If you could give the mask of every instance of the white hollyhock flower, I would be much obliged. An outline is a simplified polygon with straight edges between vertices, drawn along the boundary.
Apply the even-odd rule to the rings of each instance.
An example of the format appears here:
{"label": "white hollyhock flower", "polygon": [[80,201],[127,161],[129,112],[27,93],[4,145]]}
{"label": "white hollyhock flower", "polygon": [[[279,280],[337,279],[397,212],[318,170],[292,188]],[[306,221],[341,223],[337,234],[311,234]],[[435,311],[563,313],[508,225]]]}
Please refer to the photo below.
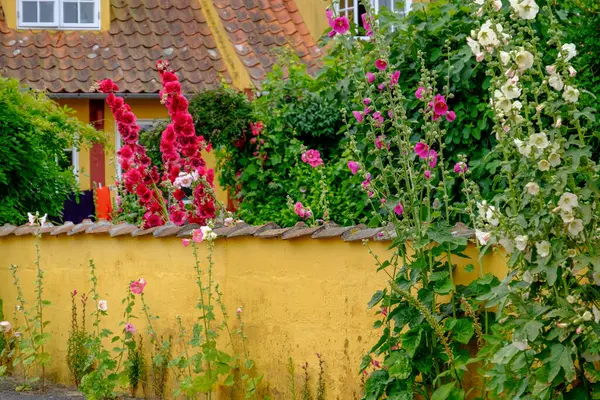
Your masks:
{"label": "white hollyhock flower", "polygon": [[571,77],[575,77],[577,73],[577,72],[574,68],[573,66],[569,66],[568,70],[569,72],[569,76]]}
{"label": "white hollyhock flower", "polygon": [[502,7],[502,3],[501,0],[494,0],[492,4],[495,11],[500,11]]}
{"label": "white hollyhock flower", "polygon": [[482,26],[477,35],[477,39],[480,44],[485,47],[489,46],[496,47],[500,44],[496,33],[492,28],[491,24],[492,24],[490,20],[487,20]]}
{"label": "white hollyhock flower", "polygon": [[534,278],[530,271],[525,271],[523,274],[522,278],[524,282],[531,284],[534,280]]}
{"label": "white hollyhock flower", "polygon": [[591,321],[594,317],[592,313],[589,311],[585,311],[582,316],[583,320],[587,322]]}
{"label": "white hollyhock flower", "polygon": [[553,75],[556,74],[556,66],[554,65],[550,65],[545,67],[546,71],[549,75]]}
{"label": "white hollyhock flower", "polygon": [[217,238],[217,234],[213,232],[212,228],[211,228],[208,226],[202,226],[200,229],[202,233],[203,240],[207,240],[209,241],[213,240]]}
{"label": "white hollyhock flower", "polygon": [[540,189],[539,185],[537,183],[533,182],[530,182],[526,184],[525,187],[529,195],[535,196],[539,193]]}
{"label": "white hollyhock flower", "polygon": [[546,160],[540,160],[538,163],[538,169],[541,171],[547,171],[550,169],[550,165],[548,161]]}
{"label": "white hollyhock flower", "polygon": [[530,136],[529,143],[537,148],[542,150],[548,147],[549,146],[549,142],[547,136],[544,132],[540,132],[542,133],[537,133]]}
{"label": "white hollyhock flower", "polygon": [[559,53],[558,57],[562,59],[562,53],[566,52],[567,54],[565,60],[568,61],[575,57],[577,54],[576,48],[575,44],[571,43],[567,44],[563,44],[561,48],[561,53]]}
{"label": "white hollyhock flower", "polygon": [[562,96],[565,101],[572,103],[576,103],[578,100],[579,94],[579,90],[571,86],[566,86]]}
{"label": "white hollyhock flower", "polygon": [[519,111],[522,109],[522,104],[521,102],[517,100],[512,103],[512,109]]}
{"label": "white hollyhock flower", "polygon": [[572,193],[566,192],[560,198],[558,202],[558,206],[560,210],[567,211],[572,211],[574,207],[578,207],[578,200],[577,195],[576,195]]}
{"label": "white hollyhock flower", "polygon": [[532,153],[532,146],[518,139],[515,139],[514,142],[515,143],[520,154],[526,157],[530,157]]}
{"label": "white hollyhock flower", "polygon": [[510,79],[501,87],[501,91],[507,99],[511,100],[512,99],[518,98],[521,94],[521,89],[518,85],[518,79],[519,78],[515,77]]}
{"label": "white hollyhock flower", "polygon": [[485,0],[474,0],[474,3],[478,5],[483,5]]}
{"label": "white hollyhock flower", "polygon": [[507,65],[510,61],[510,54],[504,51],[500,51],[499,54],[500,60],[503,65]]}
{"label": "white hollyhock flower", "polygon": [[480,230],[476,230],[476,237],[480,244],[480,245],[484,246],[488,243],[491,238],[491,233],[489,232],[485,232]]}
{"label": "white hollyhock flower", "polygon": [[534,0],[529,0],[515,1],[511,0],[511,5],[517,13],[519,17],[528,20],[533,20],[536,16],[539,11],[539,7]]}
{"label": "white hollyhock flower", "polygon": [[548,79],[548,83],[551,87],[557,91],[561,91],[563,89],[564,85],[564,84],[559,74],[554,74]]}
{"label": "white hollyhock flower", "polygon": [[506,113],[510,112],[512,109],[512,104],[504,95],[500,90],[495,90],[494,93],[494,100],[493,105],[495,106],[496,110]]}
{"label": "white hollyhock flower", "polygon": [[556,153],[551,153],[548,159],[549,162],[552,167],[556,167],[556,166],[560,165],[561,161],[560,155],[559,155]]}
{"label": "white hollyhock flower", "polygon": [[521,49],[516,55],[515,59],[516,63],[521,71],[525,71],[533,66],[534,59],[533,54],[521,48]]}
{"label": "white hollyhock flower", "polygon": [[537,250],[538,255],[541,257],[546,257],[550,254],[551,250],[551,246],[550,242],[544,240],[544,241],[537,242],[535,245]]}
{"label": "white hollyhock flower", "polygon": [[467,43],[471,50],[474,55],[481,53],[481,48],[480,43],[473,39],[469,37],[467,39]]}
{"label": "white hollyhock flower", "polygon": [[570,235],[574,237],[578,236],[583,230],[584,228],[583,223],[581,219],[575,219],[569,223],[567,227],[567,229]]}
{"label": "white hollyhock flower", "polygon": [[494,226],[498,226],[499,225],[499,221],[498,214],[496,207],[492,206],[489,206],[487,210],[485,215],[487,220],[490,224]]}
{"label": "white hollyhock flower", "polygon": [[47,216],[48,216],[47,213],[39,219],[40,226],[42,227],[46,224]]}
{"label": "white hollyhock flower", "polygon": [[573,221],[574,220],[574,216],[572,211],[568,210],[561,210],[560,214],[562,219],[565,224],[567,224]]}
{"label": "white hollyhock flower", "polygon": [[526,235],[520,235],[515,238],[515,246],[516,246],[518,250],[523,251],[526,249],[528,241],[528,236]]}
{"label": "white hollyhock flower", "polygon": [[29,223],[29,225],[34,225],[36,220],[36,216],[31,213],[28,212],[27,214]]}
{"label": "white hollyhock flower", "polygon": [[486,213],[488,207],[487,202],[488,201],[483,200],[482,202],[478,202],[477,204],[478,212],[480,216],[484,216]]}
{"label": "white hollyhock flower", "polygon": [[98,303],[98,310],[105,312],[106,312],[108,308],[107,305],[107,301],[105,300],[99,300]]}

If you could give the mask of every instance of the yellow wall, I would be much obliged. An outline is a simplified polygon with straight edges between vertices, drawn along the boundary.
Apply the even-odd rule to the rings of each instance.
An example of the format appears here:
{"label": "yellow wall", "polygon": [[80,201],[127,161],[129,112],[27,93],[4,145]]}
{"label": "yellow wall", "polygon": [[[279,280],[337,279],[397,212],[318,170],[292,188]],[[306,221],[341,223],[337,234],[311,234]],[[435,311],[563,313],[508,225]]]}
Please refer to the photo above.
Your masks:
{"label": "yellow wall", "polygon": [[[317,377],[316,352],[322,354],[325,360],[327,399],[348,400],[360,389],[358,369],[362,357],[378,338],[372,327],[375,310],[368,310],[366,306],[372,294],[386,282],[386,275],[376,272],[373,260],[361,243],[345,243],[340,238],[320,239],[271,240],[249,237],[216,241],[215,249],[215,278],[222,289],[233,327],[238,327],[233,316],[237,307],[242,306],[250,354],[255,361],[259,373],[263,374],[273,399],[289,399],[287,361],[291,355],[296,365],[296,388],[301,386],[303,371],[299,366],[308,360],[313,386]],[[75,289],[82,293],[90,290],[87,259],[93,258],[97,267],[101,298],[108,300],[110,329],[116,330],[123,310],[121,304],[128,282],[143,277],[148,283],[144,293],[153,313],[161,316],[154,326],[159,334],[175,334],[175,317],[180,314],[188,328],[198,315],[194,309],[198,294],[194,281],[192,249],[182,247],[181,241],[175,238],[129,237],[111,238],[107,236],[89,234],[77,236],[43,237],[40,241],[43,268],[45,272],[45,298],[52,302],[45,312],[52,335],[48,348],[53,357],[49,372],[52,379],[66,384],[70,382],[65,362],[66,346],[70,324],[70,292]],[[15,305],[15,292],[8,268],[11,263],[21,267],[21,280],[28,300],[32,302],[35,269],[33,263],[35,237],[0,237],[0,289],[5,315],[11,315]],[[464,284],[476,276],[475,272],[466,275],[463,268],[470,260],[458,259],[455,280]],[[500,255],[486,260],[489,270],[501,276],[506,271]],[[370,243],[375,253],[383,255],[389,243]],[[145,332],[145,319],[134,320],[139,332]],[[200,254],[203,258],[207,251],[201,246]],[[473,257],[475,249],[471,248],[466,252]],[[229,394],[220,398],[230,399],[236,396]]]}
{"label": "yellow wall", "polygon": [[[2,6],[6,21],[8,27],[12,29],[17,29],[17,0],[0,0],[0,3]],[[100,25],[101,31],[108,31],[110,28],[110,0],[100,0],[101,13],[100,14]]]}

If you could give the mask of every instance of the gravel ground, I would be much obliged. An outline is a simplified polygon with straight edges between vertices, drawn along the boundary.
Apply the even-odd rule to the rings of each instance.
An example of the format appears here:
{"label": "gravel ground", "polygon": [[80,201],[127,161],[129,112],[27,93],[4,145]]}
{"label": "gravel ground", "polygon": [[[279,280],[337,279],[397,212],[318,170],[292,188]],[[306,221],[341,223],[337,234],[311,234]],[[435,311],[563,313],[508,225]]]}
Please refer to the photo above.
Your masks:
{"label": "gravel ground", "polygon": [[66,388],[55,386],[50,387],[44,392],[35,391],[21,392],[15,392],[15,387],[19,385],[18,381],[12,378],[0,378],[0,400],[86,400],[79,392]]}

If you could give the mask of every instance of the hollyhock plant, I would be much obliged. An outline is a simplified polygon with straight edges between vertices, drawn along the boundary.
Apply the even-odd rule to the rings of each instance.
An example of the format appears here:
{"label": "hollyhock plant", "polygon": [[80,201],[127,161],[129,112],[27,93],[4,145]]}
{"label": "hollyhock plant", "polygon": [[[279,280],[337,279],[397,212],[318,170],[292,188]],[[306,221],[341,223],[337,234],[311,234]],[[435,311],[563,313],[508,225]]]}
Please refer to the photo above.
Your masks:
{"label": "hollyhock plant", "polygon": [[357,162],[353,161],[349,161],[347,165],[350,170],[352,174],[352,175],[356,175],[360,167],[360,164]]}
{"label": "hollyhock plant", "polygon": [[363,24],[363,28],[365,29],[365,34],[370,37],[373,36],[372,23],[373,22],[372,17],[367,14],[368,13],[364,13],[360,16]]}
{"label": "hollyhock plant", "polygon": [[315,168],[324,164],[323,161],[320,156],[320,152],[318,150],[310,149],[308,150],[302,154],[301,158],[304,163],[308,163],[312,168]]}
{"label": "hollyhock plant", "polygon": [[379,71],[383,71],[386,70],[387,66],[387,61],[386,61],[382,59],[377,59],[375,62],[375,66]]}
{"label": "hollyhock plant", "polygon": [[368,83],[371,84],[375,81],[376,77],[375,74],[371,73],[372,72],[367,72],[366,74],[366,78]]}
{"label": "hollyhock plant", "polygon": [[140,280],[134,281],[130,284],[130,289],[131,293],[138,295],[142,294],[144,289],[146,285],[146,281],[142,278]]}
{"label": "hollyhock plant", "polygon": [[127,323],[125,326],[125,332],[126,332],[132,335],[135,335],[136,331],[136,329],[134,325],[130,323]]}

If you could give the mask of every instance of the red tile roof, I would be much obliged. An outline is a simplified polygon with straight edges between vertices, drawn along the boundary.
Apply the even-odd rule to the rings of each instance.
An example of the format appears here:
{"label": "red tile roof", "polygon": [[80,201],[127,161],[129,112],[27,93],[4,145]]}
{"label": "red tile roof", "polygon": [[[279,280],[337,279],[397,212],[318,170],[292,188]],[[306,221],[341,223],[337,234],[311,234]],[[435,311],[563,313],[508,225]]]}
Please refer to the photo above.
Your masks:
{"label": "red tile roof", "polygon": [[94,81],[110,77],[119,85],[120,91],[134,93],[155,93],[160,89],[155,63],[160,58],[170,60],[172,67],[180,77],[184,92],[189,93],[215,86],[222,78],[231,83],[230,76],[197,0],[111,0],[111,23],[109,32],[93,31],[17,30],[8,28],[3,11],[0,5],[0,74],[16,78],[34,88],[55,93],[65,92],[69,93],[88,92]]}
{"label": "red tile roof", "polygon": [[253,82],[259,86],[261,81],[271,69],[277,58],[277,54],[272,51],[283,46],[289,46],[308,67],[310,72],[315,72],[318,66],[319,48],[311,36],[305,23],[293,0],[212,0],[217,9],[223,25],[235,50],[246,68]]}

